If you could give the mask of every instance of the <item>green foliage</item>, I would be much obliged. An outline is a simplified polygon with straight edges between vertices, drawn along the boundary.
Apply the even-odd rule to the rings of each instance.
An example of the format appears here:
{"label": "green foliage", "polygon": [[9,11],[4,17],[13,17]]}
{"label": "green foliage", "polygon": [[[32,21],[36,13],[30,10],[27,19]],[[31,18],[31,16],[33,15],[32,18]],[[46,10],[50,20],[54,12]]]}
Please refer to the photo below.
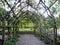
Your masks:
{"label": "green foliage", "polygon": [[60,27],[60,14],[58,18],[56,18],[56,24],[59,29]]}
{"label": "green foliage", "polygon": [[18,37],[19,37],[17,33],[15,36],[11,36],[13,37],[9,40],[6,40],[5,43],[5,45],[16,45],[14,44]]}
{"label": "green foliage", "polygon": [[58,0],[58,4],[60,4],[60,0]]}
{"label": "green foliage", "polygon": [[53,0],[48,0],[49,7],[51,5],[53,5],[51,4],[55,1]]}
{"label": "green foliage", "polygon": [[48,28],[52,28],[54,23],[53,24],[53,19],[52,19],[48,17],[46,20],[46,25]]}
{"label": "green foliage", "polygon": [[14,45],[14,44],[11,40],[7,40],[6,42],[5,40],[5,45]]}
{"label": "green foliage", "polygon": [[18,33],[13,34],[15,33],[13,33],[11,39],[12,42],[15,42],[18,38],[19,37]]}
{"label": "green foliage", "polygon": [[2,8],[0,8],[0,15],[2,15],[6,14],[6,10]]}
{"label": "green foliage", "polygon": [[[55,0],[50,0],[48,1],[49,6],[51,6],[50,10],[51,9],[52,14],[55,14],[58,13],[60,11],[60,0],[57,0],[56,3]],[[55,3],[54,3],[55,2]],[[52,6],[51,5],[52,5]]]}
{"label": "green foliage", "polygon": [[52,7],[52,12],[53,14],[56,13],[56,8],[54,7]]}

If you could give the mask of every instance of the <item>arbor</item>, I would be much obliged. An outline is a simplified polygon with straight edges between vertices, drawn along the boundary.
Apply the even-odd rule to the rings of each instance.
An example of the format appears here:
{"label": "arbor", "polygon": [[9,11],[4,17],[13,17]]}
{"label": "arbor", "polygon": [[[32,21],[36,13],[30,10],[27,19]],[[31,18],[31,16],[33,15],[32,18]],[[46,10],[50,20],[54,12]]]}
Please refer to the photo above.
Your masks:
{"label": "arbor", "polygon": [[[36,32],[36,29],[42,35],[43,33],[44,39],[46,39],[46,37],[45,36],[48,36],[46,35],[46,30],[53,28],[53,32],[54,32],[54,40],[53,40],[54,41],[54,45],[56,45],[56,41],[57,41],[57,27],[56,24],[57,22],[56,22],[56,17],[55,16],[56,13],[58,13],[59,10],[58,8],[59,8],[59,3],[60,1],[59,0],[54,0],[52,1],[52,0],[48,0],[47,2],[46,0],[40,0],[36,2],[36,0],[34,1],[34,0],[1,0],[2,3],[3,3],[4,7],[8,8],[4,10],[1,10],[1,9],[0,10],[2,11],[0,12],[1,15],[0,17],[1,17],[2,21],[3,21],[3,26],[5,26],[5,27],[3,27],[3,31],[5,27],[7,27],[8,28],[8,32],[9,34],[8,35],[9,35],[9,37],[11,37],[10,33],[11,34],[10,31],[12,31],[13,30],[13,37],[15,37],[16,32],[17,28],[19,28],[20,25],[19,24],[21,22],[21,20],[23,20],[23,19],[28,18],[27,20],[24,21],[28,22],[30,20],[34,23],[34,34]],[[7,26],[5,26],[5,24],[4,21],[6,21],[7,22]],[[58,3],[57,1],[59,1]],[[8,11],[7,13],[6,11]],[[50,2],[48,3],[48,2]],[[5,11],[5,10],[7,10]],[[2,16],[2,15],[4,15]],[[49,28],[47,29],[47,28]],[[11,29],[13,29],[11,30]],[[3,12],[3,13],[2,12]],[[47,16],[46,15],[47,15]],[[46,16],[46,17],[45,17]],[[45,35],[44,35],[45,34]]]}

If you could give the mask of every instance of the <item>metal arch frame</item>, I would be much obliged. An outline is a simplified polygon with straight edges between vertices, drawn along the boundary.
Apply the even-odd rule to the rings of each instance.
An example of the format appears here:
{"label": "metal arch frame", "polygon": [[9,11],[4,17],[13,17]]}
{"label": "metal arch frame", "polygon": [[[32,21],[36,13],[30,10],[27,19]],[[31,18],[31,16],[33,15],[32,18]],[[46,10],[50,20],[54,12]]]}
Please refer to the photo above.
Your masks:
{"label": "metal arch frame", "polygon": [[[45,12],[44,10],[43,15],[46,11],[47,12],[47,10],[48,10],[51,15],[52,16],[48,15],[48,16],[52,18],[54,23],[54,35],[55,33],[54,37],[55,36],[54,40],[55,38],[55,44],[56,42],[57,38],[56,40],[57,36],[56,33],[57,35],[57,30],[55,18],[54,17],[50,10],[51,6],[53,6],[55,3],[56,2],[58,1],[56,0],[55,1],[52,5],[51,4],[48,8],[42,0],[40,0],[38,5],[41,4],[46,10]],[[16,17],[17,16],[13,10],[14,9],[16,5],[11,8],[8,2],[5,0],[5,1],[10,8],[11,9],[10,13],[12,11],[14,17]],[[40,15],[43,16],[37,9],[38,8],[36,8],[32,6],[31,6],[32,5],[28,3],[29,7],[30,5],[33,9],[37,10],[37,13],[38,11]],[[2,3],[4,4],[3,0]],[[29,3],[29,0],[28,1]],[[42,3],[40,3],[40,2],[41,2]],[[42,4],[43,4],[44,5],[42,5]],[[21,8],[21,10],[22,10],[22,9]]]}
{"label": "metal arch frame", "polygon": [[[20,17],[28,14],[23,14],[21,15],[17,18],[22,18]],[[36,16],[38,15],[35,15],[36,19],[37,17]],[[33,14],[33,13],[32,12],[32,14]]]}
{"label": "metal arch frame", "polygon": [[[39,0],[39,2],[37,6],[40,4],[40,2],[43,3],[43,5],[42,6],[45,7],[46,10],[43,12],[43,15],[48,10],[52,16],[52,17],[55,17],[51,14],[51,11],[49,10],[57,2],[57,0],[51,5],[48,8],[42,0]],[[5,1],[10,9],[12,10],[10,12],[12,11],[14,15],[16,14],[14,12],[13,10],[17,4],[18,4],[19,1],[17,2],[18,3],[11,8],[11,6],[9,5],[9,3],[7,2],[7,0],[5,0]],[[1,0],[4,5],[4,2]],[[32,7],[29,3],[28,5],[30,5]],[[35,8],[36,10],[37,8]],[[28,1],[29,2],[29,0]],[[43,5],[44,5],[44,6]],[[34,8],[34,7],[33,7]],[[21,10],[22,10],[22,9]]]}

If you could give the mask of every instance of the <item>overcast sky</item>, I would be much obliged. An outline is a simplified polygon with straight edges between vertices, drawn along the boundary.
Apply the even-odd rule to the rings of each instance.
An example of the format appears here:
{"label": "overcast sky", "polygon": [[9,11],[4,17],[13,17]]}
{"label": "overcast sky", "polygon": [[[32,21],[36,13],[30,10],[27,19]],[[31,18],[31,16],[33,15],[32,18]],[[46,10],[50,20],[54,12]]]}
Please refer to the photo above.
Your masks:
{"label": "overcast sky", "polygon": [[[38,10],[41,14],[46,10],[40,5],[42,9],[39,10],[38,8]],[[15,1],[13,0],[11,0],[10,3],[10,5],[11,3],[13,7]],[[8,7],[7,4],[4,8],[8,11],[11,9],[6,7]],[[34,1],[36,2],[37,5],[39,2],[39,0],[31,0]],[[48,4],[48,0],[46,0],[46,3],[45,3],[48,7],[49,5]],[[29,6],[28,10],[35,10],[33,9]],[[47,12],[46,13],[45,11],[44,16],[47,17]],[[25,7],[24,10],[27,10],[27,7]],[[14,12],[18,12],[19,8],[18,7],[17,11]],[[57,17],[58,17],[58,15],[54,15]],[[23,0],[21,1],[23,2]],[[27,0],[24,0],[25,1]],[[19,4],[18,3],[18,5],[19,5]],[[48,13],[49,13],[49,12],[48,11]]]}

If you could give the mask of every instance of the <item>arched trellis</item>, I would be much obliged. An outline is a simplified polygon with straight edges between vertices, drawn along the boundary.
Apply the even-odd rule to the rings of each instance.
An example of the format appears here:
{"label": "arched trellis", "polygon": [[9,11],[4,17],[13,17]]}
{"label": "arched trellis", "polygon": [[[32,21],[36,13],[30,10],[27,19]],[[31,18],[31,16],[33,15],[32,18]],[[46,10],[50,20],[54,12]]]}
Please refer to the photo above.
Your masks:
{"label": "arched trellis", "polygon": [[[39,15],[37,18],[37,14],[29,12],[28,13],[26,12],[25,14],[25,11],[23,15],[22,13],[19,18],[20,20],[20,21],[26,17],[28,18],[34,23],[35,29],[36,31],[36,27],[38,27],[39,22],[40,24],[39,20],[40,22]],[[35,14],[35,15],[34,16],[34,14]]]}
{"label": "arched trellis", "polygon": [[[42,14],[38,11],[37,7],[33,7],[30,3],[29,0],[27,0],[26,4],[28,5],[26,6],[28,10],[28,6],[32,7],[33,9],[39,13],[39,17],[41,15],[43,18],[44,13],[47,12],[51,13],[49,14],[51,15],[48,14],[49,17],[53,19],[54,24],[53,29],[54,27],[54,40],[56,41],[54,41],[56,44],[57,36],[57,31],[56,22],[54,17],[50,10],[51,6],[53,6],[57,0],[55,0],[53,4],[49,6],[49,7],[44,4],[46,3],[42,1],[44,0],[39,0],[39,2],[37,6],[41,5],[40,4],[44,7],[42,8],[45,8],[45,10],[43,14]],[[15,5],[12,7],[11,7],[7,0],[1,0],[5,7],[5,2],[11,10],[9,11],[9,15],[12,11],[13,15],[14,16],[12,17],[17,18],[20,16],[16,16],[26,7],[21,8],[19,12],[16,14],[15,14],[14,10],[13,10],[18,3],[21,3],[19,6],[21,6],[22,3],[21,2],[21,0],[18,0],[17,4],[16,2]],[[24,3],[24,2],[23,1],[23,3]],[[48,10],[49,11],[47,11],[47,10]]]}

